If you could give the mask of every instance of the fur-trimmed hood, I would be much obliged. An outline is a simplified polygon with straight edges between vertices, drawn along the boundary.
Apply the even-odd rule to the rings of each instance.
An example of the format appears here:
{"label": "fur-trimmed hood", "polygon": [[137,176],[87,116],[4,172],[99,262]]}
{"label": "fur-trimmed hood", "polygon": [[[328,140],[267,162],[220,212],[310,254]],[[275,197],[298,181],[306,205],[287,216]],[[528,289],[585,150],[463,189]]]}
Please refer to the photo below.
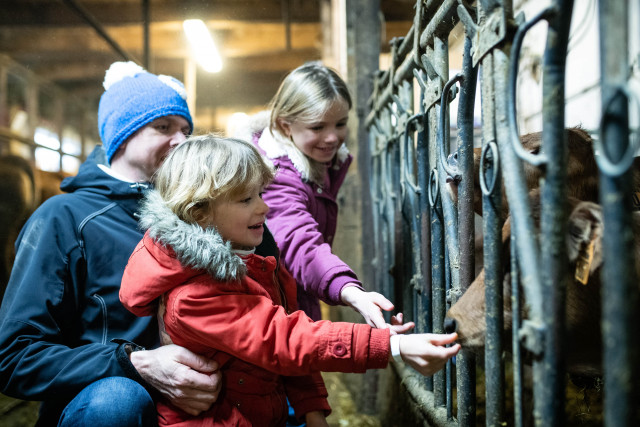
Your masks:
{"label": "fur-trimmed hood", "polygon": [[189,224],[183,221],[168,208],[156,190],[149,190],[141,206],[139,223],[141,228],[148,231],[150,237],[162,245],[171,249],[181,265],[197,270],[203,270],[219,281],[233,281],[241,279],[246,273],[246,266],[240,257],[234,253],[229,242],[225,242],[215,228],[204,229],[197,224]]}
{"label": "fur-trimmed hood", "polygon": [[[269,128],[270,118],[270,111],[262,111],[252,116],[233,133],[235,137],[256,143],[256,136],[259,135],[257,138],[257,145],[262,151],[265,157],[270,160],[272,164],[276,165],[275,160],[284,157],[288,158],[304,180],[309,181],[313,181],[318,185],[322,186],[323,182],[313,178],[314,173],[311,163],[307,157],[295,147],[291,140],[276,130],[272,133]],[[349,156],[349,152],[344,142],[337,151],[337,163],[332,167],[339,169]]]}

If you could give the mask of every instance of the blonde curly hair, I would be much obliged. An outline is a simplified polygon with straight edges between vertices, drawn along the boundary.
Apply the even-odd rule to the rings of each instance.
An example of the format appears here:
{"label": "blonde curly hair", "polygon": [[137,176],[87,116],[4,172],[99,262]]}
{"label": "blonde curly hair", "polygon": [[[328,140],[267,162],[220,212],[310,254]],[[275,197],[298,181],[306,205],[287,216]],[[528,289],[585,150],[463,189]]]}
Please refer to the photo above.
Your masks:
{"label": "blonde curly hair", "polygon": [[155,188],[168,208],[182,220],[188,223],[198,223],[206,218],[215,202],[228,200],[245,192],[255,186],[265,186],[274,179],[274,168],[266,161],[252,144],[239,139],[221,137],[213,134],[199,136],[192,136],[173,150],[168,156],[156,173],[154,180]]}

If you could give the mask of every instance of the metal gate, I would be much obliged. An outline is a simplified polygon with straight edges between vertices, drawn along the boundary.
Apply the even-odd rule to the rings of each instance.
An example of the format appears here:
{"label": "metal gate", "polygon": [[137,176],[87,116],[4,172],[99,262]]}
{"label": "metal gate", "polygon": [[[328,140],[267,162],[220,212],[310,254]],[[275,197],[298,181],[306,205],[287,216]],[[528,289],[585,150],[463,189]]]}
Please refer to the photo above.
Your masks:
{"label": "metal gate", "polygon": [[[414,23],[405,37],[391,41],[391,67],[376,74],[366,125],[370,136],[371,168],[370,182],[375,236],[375,276],[383,291],[417,324],[416,331],[442,333],[445,310],[459,298],[474,279],[473,149],[474,145],[473,112],[477,83],[480,87],[482,119],[480,135],[482,149],[480,182],[482,190],[487,333],[484,360],[476,361],[473,353],[463,350],[446,369],[423,381],[398,368],[408,389],[423,406],[424,415],[433,425],[476,425],[475,371],[477,362],[486,374],[486,426],[512,422],[505,419],[505,348],[513,354],[514,424],[520,426],[529,415],[523,412],[521,372],[524,354],[533,359],[533,418],[537,426],[563,426],[565,381],[563,340],[565,288],[569,276],[563,236],[568,215],[566,204],[567,148],[564,127],[565,69],[573,0],[556,1],[530,21],[514,17],[511,0],[479,0],[472,6],[463,0],[417,1]],[[602,305],[605,425],[611,426],[638,425],[638,339],[633,333],[638,324],[638,291],[631,226],[629,169],[639,140],[629,133],[629,105],[637,102],[628,88],[629,71],[627,18],[630,1],[599,1],[602,115],[597,143],[601,205],[607,231],[603,238]],[[517,125],[516,88],[520,50],[525,33],[542,20],[549,24],[543,64],[543,119],[542,154],[532,155],[522,149]],[[501,257],[500,183],[504,179],[509,208],[512,238],[510,259],[514,309],[513,342],[503,342],[503,267]],[[540,230],[536,231],[523,172],[524,161],[545,169],[541,188]],[[448,35],[460,21],[464,27],[465,41],[461,72],[450,79]],[[451,130],[449,106],[454,97],[458,102],[457,128]],[[447,189],[447,177],[459,180],[457,203]],[[519,288],[529,311],[526,319],[518,319]],[[447,155],[457,154],[457,167],[448,164]],[[455,374],[457,411],[453,402]]]}

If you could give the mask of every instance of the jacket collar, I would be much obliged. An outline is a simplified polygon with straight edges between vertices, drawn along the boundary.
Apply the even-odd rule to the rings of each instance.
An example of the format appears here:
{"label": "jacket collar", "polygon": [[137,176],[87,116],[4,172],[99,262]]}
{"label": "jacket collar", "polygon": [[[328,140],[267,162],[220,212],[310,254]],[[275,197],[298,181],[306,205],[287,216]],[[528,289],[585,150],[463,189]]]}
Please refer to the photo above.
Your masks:
{"label": "jacket collar", "polygon": [[81,165],[77,175],[65,178],[62,182],[60,188],[65,192],[87,191],[111,197],[115,196],[120,199],[133,197],[135,199],[141,195],[143,191],[150,187],[150,183],[134,183],[119,179],[106,172],[100,167],[107,167],[104,155],[104,150],[102,146],[97,146],[82,165]]}
{"label": "jacket collar", "polygon": [[234,253],[229,242],[225,242],[215,228],[204,229],[197,224],[190,224],[183,221],[168,208],[156,190],[151,190],[147,193],[140,210],[140,227],[148,232],[149,236],[161,245],[169,247],[183,266],[205,271],[216,279],[222,281],[233,281],[241,279],[246,273],[246,267],[242,259]]}

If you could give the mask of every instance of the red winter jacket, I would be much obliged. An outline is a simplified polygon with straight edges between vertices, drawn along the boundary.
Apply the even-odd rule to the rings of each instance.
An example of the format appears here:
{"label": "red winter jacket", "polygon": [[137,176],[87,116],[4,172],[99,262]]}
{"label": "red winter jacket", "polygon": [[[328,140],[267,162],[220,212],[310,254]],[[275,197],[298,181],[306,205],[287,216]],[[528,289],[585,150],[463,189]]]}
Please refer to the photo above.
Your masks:
{"label": "red winter jacket", "polygon": [[296,285],[290,274],[271,257],[266,258],[253,254],[242,261],[213,229],[204,230],[197,226],[184,223],[164,206],[155,192],[150,192],[141,215],[141,223],[150,227],[132,255],[123,277],[119,298],[127,308],[140,317],[156,313],[158,299],[162,298],[167,308],[163,318],[166,331],[174,343],[217,360],[222,367],[223,387],[220,397],[210,410],[195,419],[164,402],[158,404],[161,425],[171,425],[189,421],[185,425],[284,425],[287,413],[286,401],[288,397],[298,417],[314,410],[330,411],[320,371],[363,372],[367,369],[386,367],[389,356],[389,331],[374,329],[365,324],[335,323],[327,321],[314,322],[301,311],[295,311]]}

